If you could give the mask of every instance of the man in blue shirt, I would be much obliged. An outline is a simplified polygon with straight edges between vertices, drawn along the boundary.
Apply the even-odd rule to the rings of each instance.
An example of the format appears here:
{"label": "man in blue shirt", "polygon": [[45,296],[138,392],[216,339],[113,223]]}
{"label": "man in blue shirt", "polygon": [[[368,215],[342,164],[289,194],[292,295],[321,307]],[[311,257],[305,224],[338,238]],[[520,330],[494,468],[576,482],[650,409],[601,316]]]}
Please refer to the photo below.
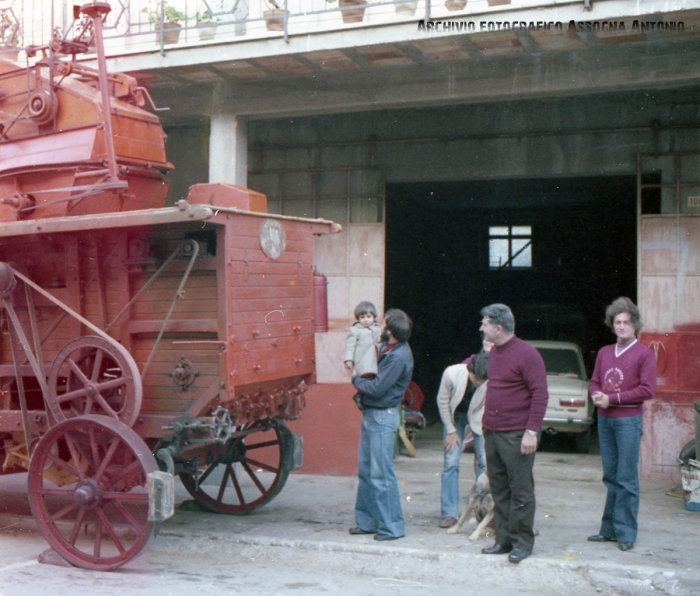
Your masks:
{"label": "man in blue shirt", "polygon": [[374,539],[379,541],[399,539],[405,535],[405,528],[398,485],[393,464],[393,458],[395,435],[399,425],[399,407],[412,376],[413,360],[411,351],[407,341],[411,335],[412,322],[406,313],[396,308],[385,312],[377,376],[370,380],[356,375],[352,381],[359,392],[363,414],[358,467],[359,483],[355,508],[356,526],[348,530],[352,535],[375,534]]}

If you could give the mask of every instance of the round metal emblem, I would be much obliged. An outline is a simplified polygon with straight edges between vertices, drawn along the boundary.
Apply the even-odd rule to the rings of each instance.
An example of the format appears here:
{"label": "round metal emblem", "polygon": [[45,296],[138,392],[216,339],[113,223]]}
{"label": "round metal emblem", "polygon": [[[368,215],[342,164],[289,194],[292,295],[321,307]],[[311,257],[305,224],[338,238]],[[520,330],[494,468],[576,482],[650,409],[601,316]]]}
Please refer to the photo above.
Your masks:
{"label": "round metal emblem", "polygon": [[283,228],[281,224],[278,220],[271,219],[267,219],[261,226],[259,237],[261,249],[266,256],[273,260],[279,259],[284,253],[286,246],[286,236]]}

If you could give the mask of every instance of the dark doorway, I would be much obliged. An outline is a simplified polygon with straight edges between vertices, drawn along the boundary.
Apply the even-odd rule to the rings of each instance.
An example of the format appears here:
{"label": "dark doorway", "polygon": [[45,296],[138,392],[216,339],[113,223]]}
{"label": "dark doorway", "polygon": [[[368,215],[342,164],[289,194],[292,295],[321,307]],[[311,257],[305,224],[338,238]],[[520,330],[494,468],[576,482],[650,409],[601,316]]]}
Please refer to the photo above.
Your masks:
{"label": "dark doorway", "polygon": [[[603,325],[604,307],[621,294],[636,300],[636,182],[634,177],[595,177],[591,178],[388,184],[386,195],[386,307],[402,308],[414,318],[415,326],[411,342],[415,360],[414,378],[426,393],[426,416],[436,415],[434,401],[442,371],[448,365],[458,363],[480,348],[479,326],[481,306],[500,301],[512,307],[516,318],[516,332],[525,339],[542,339],[520,335],[517,321],[529,333],[535,332],[530,320],[540,307],[550,313],[571,313],[553,317],[572,321],[561,326],[575,333],[586,356],[614,338]],[[492,267],[489,261],[489,229],[512,227],[531,227],[531,267]]]}

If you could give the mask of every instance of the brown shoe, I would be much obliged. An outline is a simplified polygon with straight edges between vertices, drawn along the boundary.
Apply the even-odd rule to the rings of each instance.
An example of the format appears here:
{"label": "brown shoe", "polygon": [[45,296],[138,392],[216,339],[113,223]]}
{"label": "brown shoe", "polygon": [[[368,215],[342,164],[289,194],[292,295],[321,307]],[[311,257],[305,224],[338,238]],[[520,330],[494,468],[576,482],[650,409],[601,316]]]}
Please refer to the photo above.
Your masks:
{"label": "brown shoe", "polygon": [[443,517],[438,525],[439,528],[446,529],[450,528],[456,525],[458,521],[458,520],[451,516],[447,516]]}

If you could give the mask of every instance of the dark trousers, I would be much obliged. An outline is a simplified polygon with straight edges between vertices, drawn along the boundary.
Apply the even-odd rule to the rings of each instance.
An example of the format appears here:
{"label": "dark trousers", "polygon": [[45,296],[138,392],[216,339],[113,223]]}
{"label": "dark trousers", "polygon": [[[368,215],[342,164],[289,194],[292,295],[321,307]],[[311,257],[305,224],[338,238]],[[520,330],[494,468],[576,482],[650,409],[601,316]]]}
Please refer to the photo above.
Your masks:
{"label": "dark trousers", "polygon": [[484,429],[487,469],[491,492],[495,505],[494,523],[496,535],[496,543],[502,546],[522,549],[532,551],[534,543],[534,534],[533,529],[535,510],[535,502],[533,469],[535,454],[525,455],[520,453],[521,442],[524,430],[504,432],[492,432]]}

